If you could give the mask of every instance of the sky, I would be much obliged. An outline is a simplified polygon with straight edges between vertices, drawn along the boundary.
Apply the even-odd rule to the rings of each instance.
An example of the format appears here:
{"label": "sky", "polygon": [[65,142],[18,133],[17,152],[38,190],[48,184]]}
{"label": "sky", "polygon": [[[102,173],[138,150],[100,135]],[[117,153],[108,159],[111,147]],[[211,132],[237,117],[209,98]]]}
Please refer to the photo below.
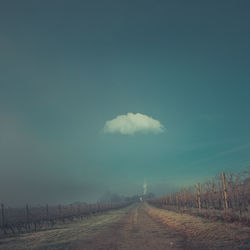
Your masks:
{"label": "sky", "polygon": [[8,205],[69,203],[75,201],[94,202],[106,191],[127,195],[143,193],[143,184],[146,179],[149,192],[162,195],[185,186],[204,181],[223,171],[241,171],[250,165],[250,95],[250,2],[243,0],[199,1],[171,0],[105,0],[66,0],[22,0],[2,0],[0,10],[0,200]]}

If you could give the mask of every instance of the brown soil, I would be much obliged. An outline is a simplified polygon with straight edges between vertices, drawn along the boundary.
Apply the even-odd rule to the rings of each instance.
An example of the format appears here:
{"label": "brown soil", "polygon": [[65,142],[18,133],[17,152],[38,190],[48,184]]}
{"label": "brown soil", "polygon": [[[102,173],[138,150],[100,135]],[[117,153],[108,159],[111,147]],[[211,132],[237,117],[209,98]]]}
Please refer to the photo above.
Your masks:
{"label": "brown soil", "polygon": [[148,249],[153,250],[182,249],[186,249],[186,240],[184,235],[176,232],[176,231],[151,218],[144,208],[144,206],[140,205],[135,208],[127,215],[118,222],[115,223],[111,226],[100,232],[90,239],[77,242],[78,243],[70,248],[80,250],[84,249],[99,250],[103,249],[108,250],[114,250],[118,249],[121,250],[126,249],[146,250]]}

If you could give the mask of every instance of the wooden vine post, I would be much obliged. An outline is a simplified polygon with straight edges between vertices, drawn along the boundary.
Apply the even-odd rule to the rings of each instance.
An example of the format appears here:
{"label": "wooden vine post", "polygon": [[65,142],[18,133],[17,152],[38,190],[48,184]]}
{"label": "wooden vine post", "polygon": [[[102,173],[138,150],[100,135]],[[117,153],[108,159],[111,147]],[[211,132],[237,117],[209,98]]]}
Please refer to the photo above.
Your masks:
{"label": "wooden vine post", "polygon": [[58,205],[58,209],[59,217],[60,219],[62,215],[62,206],[60,205]]}
{"label": "wooden vine post", "polygon": [[29,224],[29,208],[27,203],[26,206],[26,223]]}
{"label": "wooden vine post", "polygon": [[49,208],[47,203],[46,206],[46,219],[49,219]]}
{"label": "wooden vine post", "polygon": [[[248,220],[250,220],[250,196],[248,199]],[[248,181],[248,193],[250,193],[250,181]]]}
{"label": "wooden vine post", "polygon": [[4,205],[2,202],[1,207],[1,211],[2,223],[2,227],[4,230],[5,226],[5,218],[4,209]]}
{"label": "wooden vine post", "polygon": [[183,193],[184,203],[184,207],[188,206],[187,205],[187,192],[185,188]]}
{"label": "wooden vine post", "polygon": [[197,186],[197,197],[198,207],[200,211],[201,209],[201,203],[200,190],[200,183],[198,183]]}
{"label": "wooden vine post", "polygon": [[225,174],[223,171],[222,175],[223,187],[224,199],[225,205],[225,209],[228,209],[229,207],[228,196],[227,187]]}
{"label": "wooden vine post", "polygon": [[170,204],[172,207],[173,203],[172,194],[170,194]]}
{"label": "wooden vine post", "polygon": [[179,196],[177,192],[176,194],[176,204],[178,210],[179,208]]}
{"label": "wooden vine post", "polygon": [[26,229],[29,229],[30,231],[30,216],[29,207],[27,203],[26,205],[26,209],[25,207],[26,215]]}

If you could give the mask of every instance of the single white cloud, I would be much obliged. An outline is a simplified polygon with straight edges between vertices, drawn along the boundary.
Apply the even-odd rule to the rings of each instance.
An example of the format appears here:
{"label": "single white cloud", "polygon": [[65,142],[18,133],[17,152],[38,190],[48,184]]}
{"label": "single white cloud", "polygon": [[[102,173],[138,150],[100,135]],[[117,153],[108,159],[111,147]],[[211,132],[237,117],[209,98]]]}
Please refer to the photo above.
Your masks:
{"label": "single white cloud", "polygon": [[120,133],[125,135],[126,134],[130,135],[138,132],[147,133],[160,133],[164,131],[164,127],[160,122],[160,121],[154,119],[146,115],[138,113],[134,114],[133,113],[129,113],[125,115],[120,115],[115,118],[112,120],[108,121],[105,123],[104,132],[109,133]]}

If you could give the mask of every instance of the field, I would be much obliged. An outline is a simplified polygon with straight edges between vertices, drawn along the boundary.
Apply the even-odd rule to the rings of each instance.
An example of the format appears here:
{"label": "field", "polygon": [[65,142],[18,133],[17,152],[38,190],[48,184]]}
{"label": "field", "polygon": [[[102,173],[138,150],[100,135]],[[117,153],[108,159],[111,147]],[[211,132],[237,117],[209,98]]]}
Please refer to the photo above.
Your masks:
{"label": "field", "polygon": [[169,210],[198,216],[211,219],[216,221],[221,220],[227,222],[238,222],[250,226],[250,169],[237,174],[231,173],[225,174],[224,172],[220,175],[215,176],[214,178],[203,183],[199,183],[175,193],[169,194],[163,197],[149,200],[149,203],[157,207]]}
{"label": "field", "polygon": [[119,220],[133,208],[130,207],[117,210],[111,210],[107,212],[76,219],[69,223],[62,223],[58,222],[53,228],[36,232],[24,233],[16,235],[11,235],[7,237],[0,239],[0,249],[64,249],[68,249],[70,245],[79,240],[80,239],[87,239],[98,232],[102,230],[106,227]]}
{"label": "field", "polygon": [[79,219],[67,224],[59,223],[53,228],[37,232],[26,233],[2,238],[0,241],[0,249],[37,249],[99,249],[182,249],[250,249],[250,228],[241,224],[218,222],[198,217],[157,208],[146,203],[137,203],[127,207],[108,211]]}

